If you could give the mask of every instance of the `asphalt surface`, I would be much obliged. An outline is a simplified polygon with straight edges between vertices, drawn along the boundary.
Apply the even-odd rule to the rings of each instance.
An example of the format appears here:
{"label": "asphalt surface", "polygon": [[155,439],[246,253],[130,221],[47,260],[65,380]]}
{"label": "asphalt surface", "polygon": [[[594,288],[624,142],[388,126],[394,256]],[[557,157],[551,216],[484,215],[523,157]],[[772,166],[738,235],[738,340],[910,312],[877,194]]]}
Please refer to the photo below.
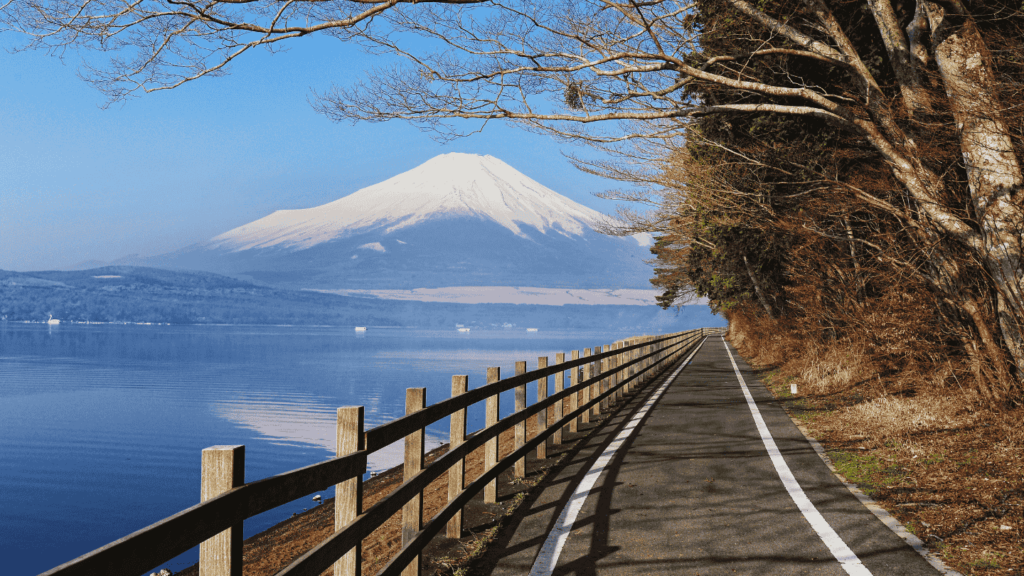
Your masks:
{"label": "asphalt surface", "polygon": [[[773,465],[745,399],[721,337],[709,337],[689,365],[679,372],[613,457],[586,498],[550,574],[594,575],[679,574],[704,576],[742,574],[842,575],[847,573],[798,508]],[[835,477],[735,350],[731,351],[762,416],[789,469],[815,508],[872,575],[934,575],[939,573],[869,511]],[[530,574],[548,536],[577,486],[605,448],[668,378],[667,374],[632,398],[600,427],[545,486],[544,490],[527,500],[512,533],[504,535],[500,549],[491,549],[495,575]]]}

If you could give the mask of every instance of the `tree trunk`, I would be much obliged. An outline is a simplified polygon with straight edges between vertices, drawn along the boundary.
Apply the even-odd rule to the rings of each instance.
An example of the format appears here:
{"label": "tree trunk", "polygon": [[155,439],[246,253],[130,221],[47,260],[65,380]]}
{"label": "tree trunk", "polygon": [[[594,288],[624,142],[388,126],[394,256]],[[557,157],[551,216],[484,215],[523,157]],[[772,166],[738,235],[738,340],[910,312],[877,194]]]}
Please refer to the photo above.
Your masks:
{"label": "tree trunk", "polygon": [[852,229],[849,222],[849,217],[842,218],[848,240],[849,250],[855,271],[855,277],[857,301],[860,304],[864,295],[864,278],[861,269],[855,246],[855,240]]}
{"label": "tree trunk", "polygon": [[[977,330],[978,336],[986,352],[985,356],[994,368],[995,376],[1003,392],[1009,392],[1012,388],[1012,380],[1007,371],[1002,352],[995,339],[995,335],[990,329],[991,320],[982,311],[978,301],[971,297],[967,297],[961,302],[961,306],[970,316]],[[996,404],[1004,400],[1004,395],[992,389],[987,379],[982,378],[978,383],[992,404]]]}
{"label": "tree trunk", "polygon": [[759,301],[766,311],[769,318],[774,319],[775,315],[764,294],[759,280],[756,275],[745,254],[743,260],[749,277],[754,286],[757,297]]}
{"label": "tree trunk", "polygon": [[898,79],[902,95],[908,111],[912,115],[919,111],[929,111],[931,107],[930,99],[927,91],[922,84],[919,63],[913,52],[914,47],[899,27],[898,19],[889,0],[867,0],[876,21],[895,73]]}
{"label": "tree trunk", "polygon": [[998,321],[1004,342],[1019,373],[1024,374],[1024,343],[1020,323],[1024,316],[1024,298],[1022,294],[1022,250],[1020,232],[1024,216],[1015,198],[1024,186],[1024,175],[1013,148],[1009,130],[1002,116],[1002,110],[997,94],[993,59],[976,25],[957,2],[949,3],[952,13],[934,2],[925,2],[931,29],[934,55],[960,135],[961,150],[967,166],[971,201],[983,238],[983,262],[996,288]]}

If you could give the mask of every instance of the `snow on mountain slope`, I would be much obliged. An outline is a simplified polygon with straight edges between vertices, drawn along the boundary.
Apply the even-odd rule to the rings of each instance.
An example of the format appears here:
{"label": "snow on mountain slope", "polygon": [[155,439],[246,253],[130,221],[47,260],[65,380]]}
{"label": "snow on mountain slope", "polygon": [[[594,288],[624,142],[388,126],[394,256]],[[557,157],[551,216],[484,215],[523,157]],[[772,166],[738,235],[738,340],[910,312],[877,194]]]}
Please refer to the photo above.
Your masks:
{"label": "snow on mountain slope", "polygon": [[531,226],[545,235],[550,231],[569,237],[581,235],[606,218],[603,214],[575,202],[545,187],[495,157],[458,153],[450,153],[438,156],[413,169],[322,206],[297,210],[281,210],[261,219],[231,230],[212,239],[208,246],[235,251],[276,246],[291,250],[300,250],[365,230],[383,228],[389,233],[435,217],[469,216],[492,220],[521,237],[528,237],[520,225]]}
{"label": "snow on mountain slope", "polygon": [[447,154],[435,158],[414,169],[330,203],[308,209],[279,211],[199,244],[127,264],[185,270],[199,270],[231,275],[279,287],[312,289],[405,290],[443,288],[453,286],[530,286],[548,289],[650,289],[650,234],[625,239],[600,234],[592,228],[608,217],[555,193],[495,158],[466,154]]}

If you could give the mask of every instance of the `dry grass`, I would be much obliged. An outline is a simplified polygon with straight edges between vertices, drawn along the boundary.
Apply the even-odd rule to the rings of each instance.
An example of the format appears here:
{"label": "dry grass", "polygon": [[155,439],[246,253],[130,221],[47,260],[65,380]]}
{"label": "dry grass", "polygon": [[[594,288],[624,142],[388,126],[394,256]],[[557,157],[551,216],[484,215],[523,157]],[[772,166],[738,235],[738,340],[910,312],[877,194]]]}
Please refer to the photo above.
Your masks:
{"label": "dry grass", "polygon": [[[967,410],[962,402],[954,398],[933,396],[913,397],[884,396],[842,408],[835,412],[830,423],[836,430],[851,430],[870,431],[870,436],[874,443],[880,445],[890,441],[908,442],[922,433],[951,430],[972,425],[977,419],[977,414]],[[863,431],[858,435],[866,435]]]}
{"label": "dry grass", "polygon": [[826,347],[818,342],[805,348],[804,354],[790,360],[791,370],[796,370],[799,378],[810,392],[820,395],[833,394],[850,388],[859,382],[870,379],[875,373],[874,367],[863,347],[851,345]]}
{"label": "dry grass", "polygon": [[744,314],[735,314],[729,317],[730,322],[728,336],[731,343],[753,364],[763,366],[778,366],[786,362],[786,359],[792,356],[790,347],[793,342],[780,331],[773,328],[772,323],[761,317]]}
{"label": "dry grass", "polygon": [[996,432],[1003,441],[1005,449],[1020,452],[1024,452],[1024,429],[1021,417],[1024,413],[1024,409],[1019,409],[1000,415],[995,424],[998,427]]}

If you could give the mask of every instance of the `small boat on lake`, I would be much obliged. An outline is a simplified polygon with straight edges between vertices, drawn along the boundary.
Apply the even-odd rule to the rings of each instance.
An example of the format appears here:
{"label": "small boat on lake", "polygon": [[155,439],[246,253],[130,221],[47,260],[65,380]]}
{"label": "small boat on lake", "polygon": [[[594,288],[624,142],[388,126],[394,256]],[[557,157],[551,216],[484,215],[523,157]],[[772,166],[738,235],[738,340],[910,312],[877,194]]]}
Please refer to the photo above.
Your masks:
{"label": "small boat on lake", "polygon": [[529,332],[538,332],[538,329],[536,328],[527,328],[526,331]]}
{"label": "small boat on lake", "polygon": [[365,327],[360,327],[359,326],[355,327],[355,329],[356,332],[364,332],[368,329]]}
{"label": "small boat on lake", "polygon": [[60,324],[61,320],[52,318],[52,314],[50,314],[48,319],[46,323],[49,325],[56,325]]}
{"label": "small boat on lake", "polygon": [[464,327],[462,327],[457,329],[460,332],[470,332],[470,328]]}

